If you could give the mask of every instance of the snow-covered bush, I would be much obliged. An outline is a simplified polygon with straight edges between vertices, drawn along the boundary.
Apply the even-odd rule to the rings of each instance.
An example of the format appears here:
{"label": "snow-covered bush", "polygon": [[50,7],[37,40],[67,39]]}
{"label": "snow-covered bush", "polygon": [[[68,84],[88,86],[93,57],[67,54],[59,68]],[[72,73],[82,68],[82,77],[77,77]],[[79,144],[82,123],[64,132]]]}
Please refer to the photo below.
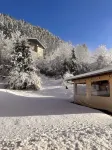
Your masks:
{"label": "snow-covered bush", "polygon": [[32,89],[36,90],[40,89],[41,85],[41,82],[40,77],[37,76],[37,72],[38,73],[34,64],[33,61],[31,53],[31,50],[29,45],[27,41],[28,40],[18,39],[14,44],[13,51],[11,55],[11,57],[12,69],[9,75],[9,88],[14,89],[20,89],[18,90],[27,89]]}
{"label": "snow-covered bush", "polygon": [[20,72],[20,73],[16,70],[14,71],[13,69],[10,73],[9,81],[9,85],[10,89],[19,89],[17,90],[32,89],[36,90],[40,89],[41,85],[41,81],[40,77],[37,76],[36,73],[32,72],[27,73],[29,72],[24,73],[26,72]]}

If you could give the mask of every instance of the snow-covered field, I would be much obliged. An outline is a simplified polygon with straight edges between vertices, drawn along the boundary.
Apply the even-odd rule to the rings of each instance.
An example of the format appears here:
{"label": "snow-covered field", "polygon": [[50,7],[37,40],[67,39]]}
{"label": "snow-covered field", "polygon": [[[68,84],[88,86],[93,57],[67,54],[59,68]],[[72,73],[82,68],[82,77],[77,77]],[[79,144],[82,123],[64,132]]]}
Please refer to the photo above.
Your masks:
{"label": "snow-covered field", "polygon": [[4,90],[0,89],[0,150],[98,150],[112,150],[112,117],[101,112],[100,111],[70,103],[73,97],[72,86],[67,91],[62,85],[61,80],[47,79],[44,78],[43,83],[43,88],[38,92],[26,91],[28,92]]}

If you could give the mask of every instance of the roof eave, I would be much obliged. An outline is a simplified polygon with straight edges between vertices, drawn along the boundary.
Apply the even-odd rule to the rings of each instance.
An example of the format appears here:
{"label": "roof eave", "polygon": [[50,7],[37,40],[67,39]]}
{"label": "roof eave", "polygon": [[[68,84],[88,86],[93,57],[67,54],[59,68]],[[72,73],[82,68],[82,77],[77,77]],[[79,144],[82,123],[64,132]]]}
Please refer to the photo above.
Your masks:
{"label": "roof eave", "polygon": [[112,66],[111,68],[106,70],[102,69],[98,70],[100,71],[95,71],[83,74],[78,75],[70,78],[65,79],[65,81],[71,81],[75,80],[82,79],[90,77],[93,77],[99,75],[103,75],[108,73],[112,73]]}
{"label": "roof eave", "polygon": [[28,40],[36,40],[38,44],[39,43],[43,49],[47,49],[46,48],[37,38],[28,38]]}

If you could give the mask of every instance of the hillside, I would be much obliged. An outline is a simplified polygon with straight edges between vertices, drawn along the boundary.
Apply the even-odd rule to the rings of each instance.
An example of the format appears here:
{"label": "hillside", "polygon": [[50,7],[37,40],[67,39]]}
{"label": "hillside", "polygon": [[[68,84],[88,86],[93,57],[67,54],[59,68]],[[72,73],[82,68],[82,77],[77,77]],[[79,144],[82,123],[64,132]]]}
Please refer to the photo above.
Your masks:
{"label": "hillside", "polygon": [[33,26],[32,24],[28,23],[23,20],[17,20],[8,15],[2,14],[0,14],[0,30],[3,31],[6,36],[10,37],[11,33],[13,33],[17,31],[20,31],[22,35],[25,35],[29,37],[38,38],[46,47],[47,51],[55,49],[61,42],[63,42],[59,37],[55,36],[47,30],[38,26]]}
{"label": "hillside", "polygon": [[[27,36],[28,37],[37,38],[46,47],[45,54],[46,52],[46,56],[44,60],[37,60],[36,64],[42,73],[51,76],[58,76],[58,75],[66,73],[68,71],[72,74],[76,75],[77,74],[83,73],[94,70],[103,68],[109,65],[111,65],[112,61],[112,52],[107,50],[106,46],[102,45],[97,48],[95,53],[89,51],[89,50],[86,44],[79,44],[74,46],[72,43],[63,41],[58,37],[54,35],[47,30],[38,26],[35,26],[22,20],[17,20],[14,18],[8,15],[2,14],[0,14],[0,29],[1,33],[0,42],[0,65],[2,65],[2,72],[7,69],[3,69],[4,64],[6,66],[10,64],[10,56],[14,42],[13,38],[10,38],[15,33],[18,31],[23,35]],[[94,66],[93,68],[93,64],[95,64]],[[11,39],[6,38],[8,37]],[[7,70],[6,73],[7,75]]]}

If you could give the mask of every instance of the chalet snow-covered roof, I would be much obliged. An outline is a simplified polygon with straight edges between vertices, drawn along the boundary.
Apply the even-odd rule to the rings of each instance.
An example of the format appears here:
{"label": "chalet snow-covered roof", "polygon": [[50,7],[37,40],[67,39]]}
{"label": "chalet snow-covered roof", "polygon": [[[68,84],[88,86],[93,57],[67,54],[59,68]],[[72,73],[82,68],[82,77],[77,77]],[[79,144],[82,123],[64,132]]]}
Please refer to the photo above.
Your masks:
{"label": "chalet snow-covered roof", "polygon": [[110,67],[107,67],[103,69],[98,70],[86,73],[78,75],[68,78],[65,79],[65,81],[70,81],[78,79],[83,79],[84,78],[91,77],[99,75],[108,73],[112,73],[112,66],[108,66]]}
{"label": "chalet snow-covered roof", "polygon": [[28,38],[28,41],[34,43],[35,43],[44,49],[47,48],[36,38]]}

